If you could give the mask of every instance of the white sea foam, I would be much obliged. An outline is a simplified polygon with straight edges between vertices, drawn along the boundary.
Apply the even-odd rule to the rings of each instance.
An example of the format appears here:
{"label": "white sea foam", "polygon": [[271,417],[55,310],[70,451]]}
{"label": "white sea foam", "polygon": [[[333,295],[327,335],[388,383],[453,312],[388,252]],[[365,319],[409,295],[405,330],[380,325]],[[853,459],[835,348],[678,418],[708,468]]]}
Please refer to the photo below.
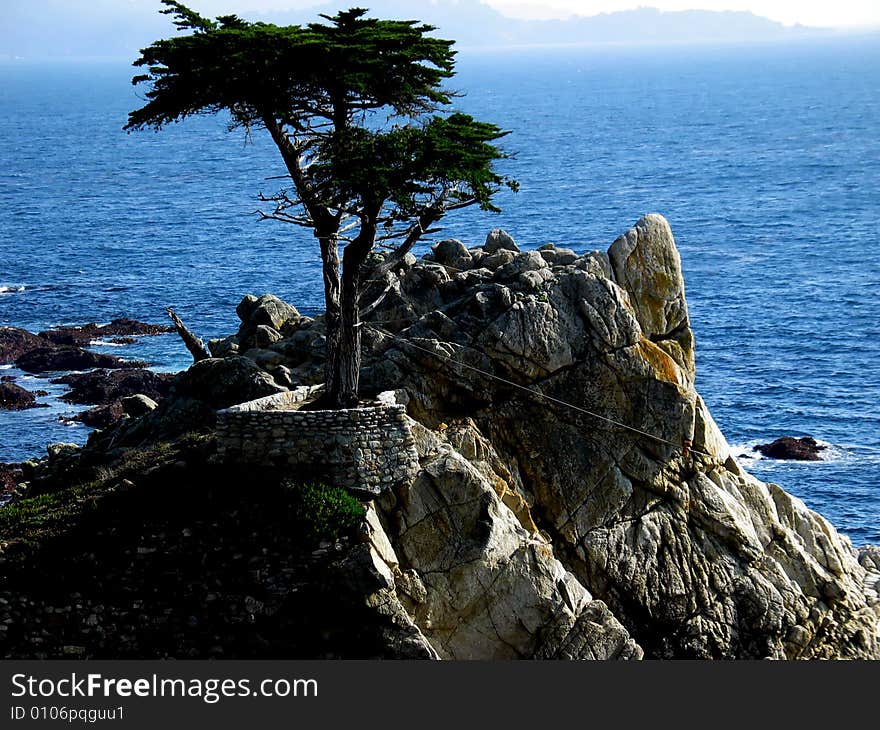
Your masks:
{"label": "white sea foam", "polygon": [[0,294],[16,293],[20,293],[26,290],[26,285],[0,285]]}
{"label": "white sea foam", "polygon": [[731,452],[736,459],[742,461],[754,461],[763,460],[765,457],[759,452],[755,450],[755,446],[760,442],[755,441],[744,444],[730,444]]}
{"label": "white sea foam", "polygon": [[11,369],[15,366],[11,364],[2,364],[4,365],[0,365],[0,370],[7,370]]}
{"label": "white sea foam", "polygon": [[90,346],[115,347],[123,347],[126,346],[122,343],[116,343],[99,339],[89,341]]}
{"label": "white sea foam", "polygon": [[746,467],[749,463],[761,461],[769,465],[773,463],[788,464],[818,464],[850,460],[858,457],[853,452],[857,447],[852,448],[845,446],[840,446],[816,438],[817,443],[825,448],[818,453],[819,461],[806,461],[787,459],[775,459],[765,456],[756,450],[756,446],[762,443],[767,443],[767,440],[756,440],[741,444],[731,444],[731,452],[738,461],[745,462]]}

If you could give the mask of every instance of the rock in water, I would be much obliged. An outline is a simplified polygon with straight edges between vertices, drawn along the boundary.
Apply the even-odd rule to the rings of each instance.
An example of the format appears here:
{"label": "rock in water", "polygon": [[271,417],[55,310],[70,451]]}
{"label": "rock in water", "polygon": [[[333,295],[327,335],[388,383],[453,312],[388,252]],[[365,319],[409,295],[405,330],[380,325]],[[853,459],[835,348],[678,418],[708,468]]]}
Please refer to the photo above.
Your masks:
{"label": "rock in water", "polygon": [[145,366],[145,363],[126,361],[114,356],[97,353],[74,346],[54,346],[42,347],[28,351],[15,361],[16,366],[27,372],[37,373],[63,371],[83,370],[95,368],[132,368]]}
{"label": "rock in water", "polygon": [[81,347],[88,346],[92,341],[111,337],[123,340],[122,344],[129,344],[135,342],[132,336],[153,336],[166,333],[174,332],[174,328],[169,326],[145,323],[128,318],[119,318],[106,325],[91,323],[85,325],[69,327],[59,327],[40,332],[40,336],[57,345],[69,345]]}
{"label": "rock in water", "polygon": [[811,437],[796,438],[790,437],[782,437],[770,443],[756,446],[755,450],[767,457],[782,460],[821,461],[820,453],[828,448]]}
{"label": "rock in water", "polygon": [[43,338],[20,328],[8,327],[0,327],[0,363],[13,363],[21,356],[35,349],[48,346],[49,342]]}
{"label": "rock in water", "polygon": [[34,394],[12,382],[0,382],[0,410],[19,411],[39,407]]}
{"label": "rock in water", "polygon": [[[741,469],[694,386],[694,350],[680,261],[669,226],[661,216],[644,217],[612,246],[607,259],[593,252],[571,260],[545,248],[535,261],[521,254],[474,280],[472,271],[434,277],[435,263],[422,260],[404,271],[372,315],[378,322],[408,318],[367,340],[363,383],[370,390],[406,389],[409,413],[430,433],[421,439],[422,471],[409,489],[378,507],[402,571],[412,569],[425,589],[406,604],[416,623],[441,655],[455,657],[595,655],[718,658],[879,658],[877,597],[865,588],[866,573],[849,542],[824,519],[776,485],[762,483]],[[555,400],[530,395],[478,371],[530,388]]]}

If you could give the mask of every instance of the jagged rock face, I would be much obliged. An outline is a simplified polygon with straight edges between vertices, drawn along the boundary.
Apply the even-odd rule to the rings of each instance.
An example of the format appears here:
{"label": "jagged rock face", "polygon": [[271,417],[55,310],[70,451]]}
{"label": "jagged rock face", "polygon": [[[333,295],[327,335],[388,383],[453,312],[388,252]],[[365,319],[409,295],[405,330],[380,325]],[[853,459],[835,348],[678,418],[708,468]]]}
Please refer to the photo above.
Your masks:
{"label": "jagged rock face", "polygon": [[558,658],[581,659],[641,658],[642,651],[601,601],[596,601],[574,576],[554,556],[552,546],[534,531],[527,505],[515,498],[512,510],[506,502],[508,488],[503,477],[495,473],[491,464],[498,459],[472,426],[456,436],[478,443],[486,458],[472,464],[445,439],[415,422],[412,423],[423,466],[417,479],[394,494],[386,493],[379,501],[379,509],[387,526],[387,536],[377,523],[373,541],[394,579],[399,598],[440,657],[454,659]]}
{"label": "jagged rock face", "polygon": [[[427,596],[411,606],[414,619],[442,656],[557,656],[565,645],[582,647],[571,655],[636,655],[635,641],[649,656],[740,658],[878,657],[878,605],[866,587],[866,573],[849,543],[823,519],[775,485],[762,483],[741,470],[694,388],[694,340],[689,324],[680,261],[669,226],[661,216],[644,217],[603,255],[597,252],[574,258],[554,251],[470,250],[475,268],[449,271],[434,259],[409,265],[370,316],[382,324],[369,335],[364,382],[369,388],[405,388],[411,415],[429,429],[443,429],[469,456],[438,435],[424,439],[422,471],[412,488],[394,504],[379,505],[402,565],[419,575]],[[590,619],[594,597],[610,607],[605,634]],[[487,460],[461,441],[462,428],[468,442],[494,454]],[[525,386],[547,396],[534,396],[515,386]]]}

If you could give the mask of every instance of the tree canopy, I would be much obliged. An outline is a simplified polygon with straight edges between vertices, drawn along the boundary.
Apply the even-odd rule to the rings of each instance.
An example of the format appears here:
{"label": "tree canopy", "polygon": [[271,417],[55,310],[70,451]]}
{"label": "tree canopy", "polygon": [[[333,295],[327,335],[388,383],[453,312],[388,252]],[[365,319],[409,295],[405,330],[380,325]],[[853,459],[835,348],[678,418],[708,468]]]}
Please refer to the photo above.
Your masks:
{"label": "tree canopy", "polygon": [[[147,86],[145,106],[131,112],[125,129],[160,128],[193,115],[229,112],[232,128],[267,129],[280,152],[292,184],[263,200],[274,206],[262,216],[313,229],[320,243],[323,261],[329,349],[328,386],[333,391],[340,376],[337,349],[347,359],[346,334],[357,325],[360,268],[375,244],[397,245],[397,258],[410,249],[448,211],[471,205],[497,211],[491,199],[502,185],[516,190],[516,183],[495,171],[494,162],[507,156],[494,144],[506,134],[497,126],[450,109],[454,95],[442,86],[454,73],[454,42],[430,36],[433,27],[414,20],[381,20],[367,17],[366,9],[356,8],[320,17],[327,22],[283,27],[228,15],[209,20],[175,0],[161,0],[183,35],[157,41],[143,50],[134,65],[147,69],[132,81]],[[344,244],[341,280],[338,243]],[[350,386],[346,395],[335,400],[353,400]]]}

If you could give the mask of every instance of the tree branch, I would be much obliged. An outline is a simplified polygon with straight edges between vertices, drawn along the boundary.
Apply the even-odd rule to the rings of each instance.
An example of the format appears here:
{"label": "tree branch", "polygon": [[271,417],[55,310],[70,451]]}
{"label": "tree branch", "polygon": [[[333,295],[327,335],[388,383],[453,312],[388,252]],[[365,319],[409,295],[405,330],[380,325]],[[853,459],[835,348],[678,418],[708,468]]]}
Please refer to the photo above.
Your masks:
{"label": "tree branch", "polygon": [[166,310],[174,325],[177,332],[192,355],[195,363],[212,357],[206,348],[203,341],[188,329],[175,312],[173,308],[169,306]]}

